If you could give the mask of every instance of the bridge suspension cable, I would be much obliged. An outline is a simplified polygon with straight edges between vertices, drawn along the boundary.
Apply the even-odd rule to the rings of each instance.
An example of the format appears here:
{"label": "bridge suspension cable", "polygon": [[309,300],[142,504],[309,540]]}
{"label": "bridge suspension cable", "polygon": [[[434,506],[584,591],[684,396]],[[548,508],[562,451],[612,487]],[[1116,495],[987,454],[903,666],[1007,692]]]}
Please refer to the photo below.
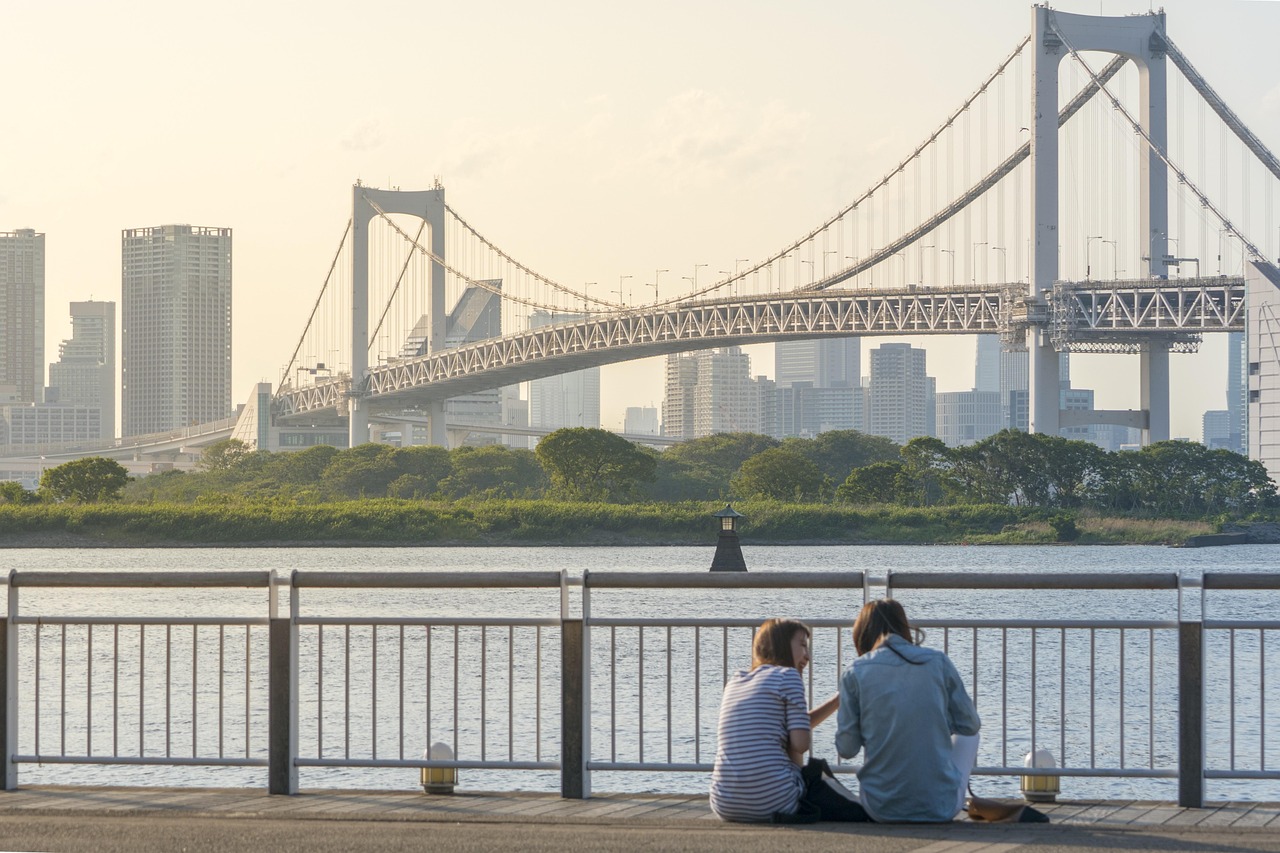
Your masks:
{"label": "bridge suspension cable", "polygon": [[[411,237],[372,199],[363,194],[364,200],[373,208],[380,218],[402,238],[418,250],[421,254],[440,266],[467,284],[487,291],[507,300],[533,308],[555,313],[566,313],[563,307],[540,302],[509,293],[485,280],[472,278],[447,262],[421,243],[415,238]],[[612,308],[604,310],[584,307],[574,313],[591,314],[600,314],[615,313],[618,309]]]}
{"label": "bridge suspension cable", "polygon": [[[368,349],[372,351],[376,343],[376,338],[382,327],[390,310],[412,260],[414,252],[412,245],[406,255],[404,262],[388,297],[386,303],[375,327],[368,336]],[[422,218],[417,233],[413,239],[412,243],[416,246],[426,226],[428,220]]]}
{"label": "bridge suspension cable", "polygon": [[749,277],[764,271],[829,230],[887,186],[894,177],[900,175],[948,130],[1005,71],[1020,55],[1032,38],[1028,35],[1015,48],[965,101],[955,110],[934,131],[894,168],[886,172],[883,177],[863,192],[853,201],[806,234],[783,249],[772,254],[760,262],[726,278],[680,297],[652,303],[647,307],[653,307],[681,303],[745,280]]}
{"label": "bridge suspension cable", "polygon": [[[878,250],[866,258],[824,280],[799,289],[803,291],[824,290],[857,275],[886,260],[936,229],[963,210],[993,187],[1030,156],[1030,141],[1022,145],[991,172],[935,214],[914,229]],[[1059,112],[1058,126],[1061,127],[1098,93],[1103,84],[1116,75],[1127,62],[1126,58],[1117,56]]]}
{"label": "bridge suspension cable", "polygon": [[446,203],[444,208],[454,219],[461,226],[484,245],[505,261],[537,281],[557,290],[579,299],[620,310],[626,307],[622,304],[592,296],[584,291],[579,291],[556,282],[536,272],[512,257],[478,231],[455,210]]}
{"label": "bridge suspension cable", "polygon": [[1241,233],[1239,229],[1226,217],[1186,174],[1151,138],[1120,101],[1106,86],[1070,42],[1050,14],[1048,24],[1077,62],[1094,81],[1133,130],[1142,138],[1148,149],[1156,155],[1196,197],[1203,207],[1211,212],[1218,220],[1224,229],[1236,237],[1255,259],[1261,259],[1263,256],[1259,249]]}
{"label": "bridge suspension cable", "polygon": [[304,345],[307,335],[311,330],[312,324],[321,304],[337,266],[348,237],[351,231],[353,220],[349,218],[319,294],[314,303],[297,345],[284,369],[276,391],[277,395],[283,390],[285,385],[290,382],[291,376],[290,371],[295,367],[298,355]]}

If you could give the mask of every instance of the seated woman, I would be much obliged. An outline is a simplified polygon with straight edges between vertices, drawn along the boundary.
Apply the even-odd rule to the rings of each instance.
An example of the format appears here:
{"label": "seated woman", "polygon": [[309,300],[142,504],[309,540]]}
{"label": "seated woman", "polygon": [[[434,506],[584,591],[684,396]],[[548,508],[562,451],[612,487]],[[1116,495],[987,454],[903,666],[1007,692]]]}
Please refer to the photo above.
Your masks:
{"label": "seated woman", "polygon": [[860,802],[875,822],[943,822],[952,820],[964,807],[965,794],[978,749],[980,719],[954,665],[944,653],[919,646],[920,634],[912,629],[901,605],[892,599],[867,602],[854,623],[853,637],[858,657],[841,677],[836,745],[841,757],[850,758],[865,749],[864,763],[858,773]]}
{"label": "seated woman", "polygon": [[710,791],[710,806],[717,815],[727,821],[770,821],[775,814],[795,814],[806,788],[800,772],[804,754],[811,746],[811,729],[835,712],[839,699],[836,695],[812,710],[808,710],[801,674],[810,659],[810,630],[802,622],[786,619],[769,619],[755,633],[751,670],[735,672],[725,685],[718,721],[718,745]]}

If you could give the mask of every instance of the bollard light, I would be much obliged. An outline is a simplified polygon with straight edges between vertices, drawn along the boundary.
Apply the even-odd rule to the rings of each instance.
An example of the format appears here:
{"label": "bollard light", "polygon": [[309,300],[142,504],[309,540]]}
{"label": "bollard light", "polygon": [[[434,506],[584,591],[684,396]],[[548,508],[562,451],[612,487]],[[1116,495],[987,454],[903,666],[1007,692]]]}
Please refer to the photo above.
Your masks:
{"label": "bollard light", "polygon": [[[1060,777],[1056,774],[1050,775],[1025,775],[1021,777],[1021,791],[1025,801],[1035,803],[1046,803],[1056,802],[1056,798],[1060,791]],[[1024,767],[1036,769],[1048,769],[1057,767],[1054,757],[1048,749],[1038,749],[1027,754],[1024,759]]]}
{"label": "bollard light", "polygon": [[[436,794],[450,794],[454,793],[456,778],[456,768],[448,767],[422,767],[421,772],[421,783],[425,793]],[[424,752],[423,759],[428,760],[452,761],[455,757],[451,748],[443,742],[437,742]]]}

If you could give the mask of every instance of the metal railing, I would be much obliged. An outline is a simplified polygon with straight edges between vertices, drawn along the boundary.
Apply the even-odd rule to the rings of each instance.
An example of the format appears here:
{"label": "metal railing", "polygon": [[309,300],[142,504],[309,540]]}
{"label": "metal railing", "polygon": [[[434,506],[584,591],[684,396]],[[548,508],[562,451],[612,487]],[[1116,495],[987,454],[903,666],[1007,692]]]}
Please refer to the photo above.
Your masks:
{"label": "metal railing", "polygon": [[[751,638],[760,618],[746,618],[732,595],[765,596],[777,613],[832,612],[832,600],[854,608],[872,596],[1043,594],[1059,590],[1092,604],[1118,592],[1167,596],[1166,618],[1134,618],[1131,613],[993,619],[951,615],[960,604],[910,609],[932,644],[950,655],[984,718],[978,774],[1177,779],[1181,805],[1202,805],[1205,779],[1280,779],[1268,764],[1269,692],[1280,682],[1275,637],[1280,621],[1264,618],[1206,619],[1206,600],[1280,590],[1280,574],[1022,574],[810,572],[712,573],[537,572],[425,573],[299,571],[284,579],[267,572],[11,572],[0,656],[4,787],[14,788],[23,763],[266,767],[270,792],[294,793],[300,768],[454,768],[507,771],[558,771],[564,797],[590,796],[592,773],[664,774],[712,769],[720,688],[734,670],[749,666]],[[19,596],[88,588],[159,590],[161,599],[195,589],[266,591],[266,616],[27,613]],[[834,693],[842,670],[852,661],[851,616],[812,618],[814,663],[805,674],[814,701]],[[1056,751],[1060,769],[1025,770],[1021,755],[1042,746]],[[453,613],[416,616],[425,602],[446,602]],[[448,746],[452,759],[422,754],[436,740]],[[505,612],[494,604],[502,593],[512,597]],[[482,596],[467,604],[449,596]],[[1205,719],[1218,723],[1207,737]]]}

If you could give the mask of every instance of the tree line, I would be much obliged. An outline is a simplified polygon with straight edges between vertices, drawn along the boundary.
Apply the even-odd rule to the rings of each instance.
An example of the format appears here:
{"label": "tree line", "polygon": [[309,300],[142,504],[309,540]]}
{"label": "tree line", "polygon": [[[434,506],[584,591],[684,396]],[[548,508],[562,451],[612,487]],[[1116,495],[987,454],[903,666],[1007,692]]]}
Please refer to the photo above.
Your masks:
{"label": "tree line", "polygon": [[1277,489],[1261,463],[1232,452],[1181,441],[1162,442],[1135,451],[1107,452],[1088,442],[1007,430],[969,446],[949,448],[936,438],[916,438],[902,447],[886,439],[850,430],[782,440],[750,433],[719,434],[681,443],[661,452],[639,446],[603,429],[569,428],[552,432],[532,451],[495,445],[453,449],[365,444],[344,451],[324,445],[293,453],[256,451],[232,438],[208,447],[195,472],[167,471],[131,480],[119,464],[102,458],[81,459],[46,470],[35,494],[14,483],[0,484],[0,503],[75,502],[189,503],[238,500],[308,503],[380,498],[431,500],[551,499],[611,503],[762,499],[788,503],[886,504],[907,507],[983,504],[1196,517],[1217,514],[1241,515],[1277,507]]}

